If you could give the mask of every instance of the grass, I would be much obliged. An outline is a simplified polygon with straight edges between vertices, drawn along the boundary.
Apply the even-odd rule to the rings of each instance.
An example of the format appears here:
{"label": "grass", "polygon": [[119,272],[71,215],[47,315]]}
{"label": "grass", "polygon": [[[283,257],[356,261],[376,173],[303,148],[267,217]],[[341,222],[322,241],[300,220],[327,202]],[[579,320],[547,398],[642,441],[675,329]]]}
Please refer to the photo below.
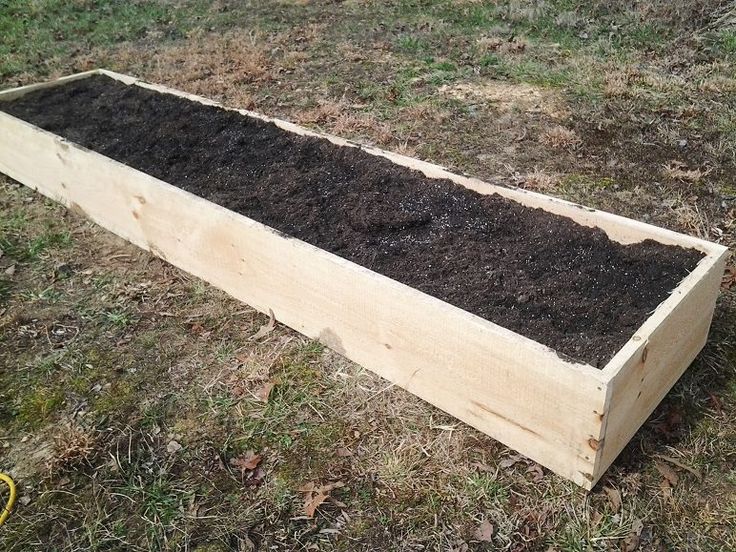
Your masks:
{"label": "grass", "polygon": [[[248,340],[266,320],[250,309],[4,178],[0,180],[0,469],[13,473],[25,498],[0,534],[4,550],[316,550],[731,550],[736,548],[736,448],[736,299],[733,288],[722,293],[709,344],[590,495],[522,458],[508,463],[515,453],[314,343],[280,326],[257,342]],[[539,190],[735,246],[736,210],[733,195],[736,64],[733,19],[715,3],[651,2],[628,9],[611,3],[568,0],[490,3],[467,0],[391,0],[375,10],[371,3],[142,1],[4,1],[0,10],[0,80],[5,87],[100,65],[428,159],[473,174]],[[308,520],[304,515],[305,485],[343,482]],[[678,483],[667,490],[657,464],[674,458]],[[230,462],[252,451],[261,457],[257,469],[241,471]],[[484,519],[494,525],[492,543],[479,542],[474,534]]]}
{"label": "grass", "polygon": [[197,12],[195,3],[185,2],[183,9],[175,9],[173,4],[147,1],[123,2],[112,0],[4,0],[0,17],[0,36],[4,37],[0,43],[0,78],[33,71],[46,74],[56,60],[64,59],[78,52],[95,47],[102,47],[128,40],[139,39],[158,34],[172,38],[183,35],[188,29]]}

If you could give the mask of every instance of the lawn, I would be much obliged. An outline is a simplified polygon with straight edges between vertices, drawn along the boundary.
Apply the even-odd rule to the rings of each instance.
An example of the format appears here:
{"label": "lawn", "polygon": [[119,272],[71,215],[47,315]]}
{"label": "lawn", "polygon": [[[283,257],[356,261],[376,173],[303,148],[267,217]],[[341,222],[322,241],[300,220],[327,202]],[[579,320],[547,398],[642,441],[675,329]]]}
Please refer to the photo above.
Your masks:
{"label": "lawn", "polygon": [[[729,265],[708,345],[590,494],[319,345],[190,276],[102,230],[86,220],[0,175],[0,470],[14,475],[21,497],[10,520],[0,529],[0,550],[183,550],[203,552],[274,550],[560,550],[736,550],[736,264]],[[444,165],[489,180],[536,190],[736,247],[736,7],[733,2],[635,1],[325,0],[262,1],[142,0],[0,0],[0,88],[17,86],[100,66]]]}

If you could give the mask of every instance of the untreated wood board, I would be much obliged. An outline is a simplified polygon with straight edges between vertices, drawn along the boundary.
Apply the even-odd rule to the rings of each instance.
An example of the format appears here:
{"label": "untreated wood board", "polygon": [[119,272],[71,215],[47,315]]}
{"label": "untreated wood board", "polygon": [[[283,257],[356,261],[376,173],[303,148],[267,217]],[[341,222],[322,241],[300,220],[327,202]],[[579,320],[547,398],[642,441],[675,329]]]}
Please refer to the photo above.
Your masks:
{"label": "untreated wood board", "polygon": [[[600,226],[614,239],[627,244],[648,238],[702,250],[707,256],[604,370],[564,361],[544,346],[409,287],[305,243],[280,234],[263,225],[52,134],[0,112],[0,171],[81,213],[107,229],[264,312],[272,310],[279,321],[331,348],[586,488],[590,489],[701,347],[708,328],[726,250],[721,246],[538,194],[499,187],[448,172],[435,165],[371,148],[364,149],[435,177],[447,178],[483,193],[497,193],[524,204],[567,216],[582,224]],[[641,358],[640,343],[650,343],[647,363],[652,375],[637,384],[637,358]],[[672,340],[680,323],[697,322],[697,336],[685,341]],[[155,85],[140,84],[148,88],[212,104],[206,100]],[[316,134],[284,121],[273,120],[280,128],[301,134]],[[14,98],[39,86],[0,93],[0,100]],[[101,71],[130,84],[139,84],[134,78]],[[642,390],[639,401],[631,404],[632,387]],[[334,143],[351,147],[356,145],[335,137],[326,137]],[[244,115],[270,119],[247,111]]]}

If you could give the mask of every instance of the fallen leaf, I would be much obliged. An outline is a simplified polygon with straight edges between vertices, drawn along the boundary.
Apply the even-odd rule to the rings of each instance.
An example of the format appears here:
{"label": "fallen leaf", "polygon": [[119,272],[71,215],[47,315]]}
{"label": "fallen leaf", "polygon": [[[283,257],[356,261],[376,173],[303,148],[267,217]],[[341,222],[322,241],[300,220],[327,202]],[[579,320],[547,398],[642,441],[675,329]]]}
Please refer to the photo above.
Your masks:
{"label": "fallen leaf", "polygon": [[736,286],[736,268],[729,267],[726,270],[722,278],[722,289],[727,290],[731,289],[732,287]]}
{"label": "fallen leaf", "polygon": [[672,488],[668,480],[667,479],[663,479],[660,484],[660,488],[665,499],[671,500],[673,495]]}
{"label": "fallen leaf", "polygon": [[262,325],[258,331],[254,335],[249,338],[252,342],[253,341],[257,340],[267,335],[273,331],[275,327],[275,316],[272,310],[269,308],[269,320],[267,324]]}
{"label": "fallen leaf", "polygon": [[691,467],[683,463],[676,459],[666,455],[658,454],[657,457],[685,470],[689,472],[693,475],[698,479],[702,479],[702,473],[694,468]]}
{"label": "fallen leaf", "polygon": [[639,536],[634,534],[630,534],[624,539],[623,544],[623,548],[622,548],[624,552],[633,552],[637,550],[639,546],[639,540],[640,542]]}
{"label": "fallen leaf", "polygon": [[330,483],[329,484],[317,487],[314,482],[310,482],[298,491],[306,493],[303,507],[305,515],[310,518],[313,518],[317,508],[325,502],[330,496],[330,492],[337,488],[343,487],[344,483],[340,482]]}
{"label": "fallen leaf", "polygon": [[630,534],[624,539],[623,544],[623,548],[624,552],[633,552],[639,548],[640,542],[640,536],[644,528],[643,522],[639,519],[635,519],[632,524],[632,528]]}
{"label": "fallen leaf", "polygon": [[493,471],[491,467],[488,465],[484,463],[475,461],[477,462],[471,462],[470,466],[476,469],[481,472],[487,472],[485,473],[491,472]]}
{"label": "fallen leaf", "polygon": [[315,493],[314,493],[307,496],[304,503],[304,510],[306,517],[313,518],[316,511],[319,506],[330,496],[326,493],[320,491]]}
{"label": "fallen leaf", "polygon": [[671,406],[666,413],[663,418],[658,421],[655,425],[655,430],[669,438],[675,435],[681,427],[683,421],[683,417],[679,410],[675,407]]}
{"label": "fallen leaf", "polygon": [[167,452],[171,454],[175,453],[182,449],[183,448],[181,444],[175,440],[171,440],[167,445]]}
{"label": "fallen leaf", "polygon": [[13,276],[15,273],[16,269],[16,265],[12,264],[14,265],[9,266],[4,272],[6,276]]}
{"label": "fallen leaf", "polygon": [[526,472],[532,476],[532,480],[537,483],[542,481],[544,476],[544,472],[539,464],[532,464],[527,468]]}
{"label": "fallen leaf", "polygon": [[353,455],[353,453],[348,449],[344,447],[339,447],[335,450],[335,454],[339,457],[349,457]]}
{"label": "fallen leaf", "polygon": [[659,472],[668,482],[673,487],[677,485],[679,478],[675,470],[668,465],[662,462],[655,461],[655,467]]}
{"label": "fallen leaf", "polygon": [[494,533],[494,527],[488,520],[484,520],[476,529],[473,536],[477,540],[483,542],[492,542],[492,537]]}
{"label": "fallen leaf", "polygon": [[238,537],[238,541],[236,549],[241,550],[245,552],[255,552],[257,549],[256,545],[251,538],[247,535],[242,537]]}
{"label": "fallen leaf", "polygon": [[270,380],[257,389],[254,394],[259,401],[263,402],[267,402],[272,390],[276,384],[276,381]]}
{"label": "fallen leaf", "polygon": [[609,502],[614,513],[618,512],[621,508],[622,504],[622,499],[620,491],[617,489],[609,487],[604,487],[604,490],[607,496]]}
{"label": "fallen leaf", "polygon": [[255,486],[259,484],[265,476],[266,473],[260,466],[251,472],[250,472],[245,482],[248,485]]}
{"label": "fallen leaf", "polygon": [[503,469],[506,469],[510,467],[523,460],[523,457],[520,455],[512,455],[507,457],[499,462],[499,466]]}
{"label": "fallen leaf", "polygon": [[709,392],[709,401],[711,405],[711,406],[717,413],[721,413],[722,411],[722,402],[720,398],[715,394],[713,392]]}
{"label": "fallen leaf", "polygon": [[261,462],[262,456],[249,449],[243,454],[237,457],[230,459],[230,465],[241,470],[241,476],[250,470],[255,470]]}
{"label": "fallen leaf", "polygon": [[600,524],[604,517],[603,513],[596,510],[595,509],[591,517],[591,526],[595,528],[596,527]]}

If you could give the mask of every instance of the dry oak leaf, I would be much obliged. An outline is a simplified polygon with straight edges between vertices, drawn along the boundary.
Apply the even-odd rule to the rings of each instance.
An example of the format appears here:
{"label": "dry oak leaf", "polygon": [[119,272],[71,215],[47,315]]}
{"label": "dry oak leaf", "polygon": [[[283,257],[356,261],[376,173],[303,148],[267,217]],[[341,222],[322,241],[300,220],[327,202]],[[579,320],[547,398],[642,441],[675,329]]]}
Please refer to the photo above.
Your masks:
{"label": "dry oak leaf", "polygon": [[527,468],[526,473],[531,475],[532,481],[537,483],[542,481],[544,477],[544,473],[543,470],[539,464],[532,464]]}
{"label": "dry oak leaf", "polygon": [[506,469],[525,459],[523,456],[516,454],[512,454],[499,462],[499,466],[503,469]]}
{"label": "dry oak leaf", "polygon": [[728,290],[736,286],[736,268],[728,267],[725,271],[723,276],[721,285],[723,290]]}
{"label": "dry oak leaf", "polygon": [[305,515],[310,518],[313,518],[317,508],[325,502],[330,496],[330,492],[337,488],[343,487],[345,483],[339,482],[331,483],[321,486],[317,486],[314,482],[310,482],[306,485],[298,490],[301,492],[306,493],[303,507]]}
{"label": "dry oak leaf", "polygon": [[273,389],[277,382],[273,380],[269,380],[257,389],[254,393],[257,399],[261,402],[268,402],[269,397]]}
{"label": "dry oak leaf", "polygon": [[609,487],[605,487],[603,489],[607,496],[609,502],[614,513],[618,512],[621,508],[622,504],[622,499],[621,492],[617,489]]}
{"label": "dry oak leaf", "polygon": [[670,463],[689,472],[693,475],[698,479],[702,479],[703,476],[701,472],[676,459],[666,455],[662,454],[658,454],[657,457]]}
{"label": "dry oak leaf", "polygon": [[273,331],[275,327],[275,316],[273,311],[269,308],[269,320],[267,324],[262,325],[258,331],[254,335],[250,337],[250,341],[254,341],[259,339],[267,335]]}
{"label": "dry oak leaf", "polygon": [[353,455],[353,454],[350,450],[345,447],[339,447],[335,450],[335,454],[339,457],[349,457]]}
{"label": "dry oak leaf", "polygon": [[483,542],[492,542],[492,537],[494,533],[494,527],[488,520],[484,520],[476,529],[473,536],[477,540]]}
{"label": "dry oak leaf", "polygon": [[258,467],[263,457],[250,449],[243,454],[237,457],[230,459],[230,465],[241,470],[241,476],[247,471],[254,470]]}
{"label": "dry oak leaf", "polygon": [[639,548],[640,542],[640,537],[644,528],[643,522],[639,519],[635,519],[632,524],[632,528],[630,533],[624,540],[622,549],[626,552],[633,552]]}
{"label": "dry oak leaf", "polygon": [[671,486],[676,486],[679,480],[678,476],[674,469],[667,464],[663,462],[655,461],[655,467],[659,472]]}

